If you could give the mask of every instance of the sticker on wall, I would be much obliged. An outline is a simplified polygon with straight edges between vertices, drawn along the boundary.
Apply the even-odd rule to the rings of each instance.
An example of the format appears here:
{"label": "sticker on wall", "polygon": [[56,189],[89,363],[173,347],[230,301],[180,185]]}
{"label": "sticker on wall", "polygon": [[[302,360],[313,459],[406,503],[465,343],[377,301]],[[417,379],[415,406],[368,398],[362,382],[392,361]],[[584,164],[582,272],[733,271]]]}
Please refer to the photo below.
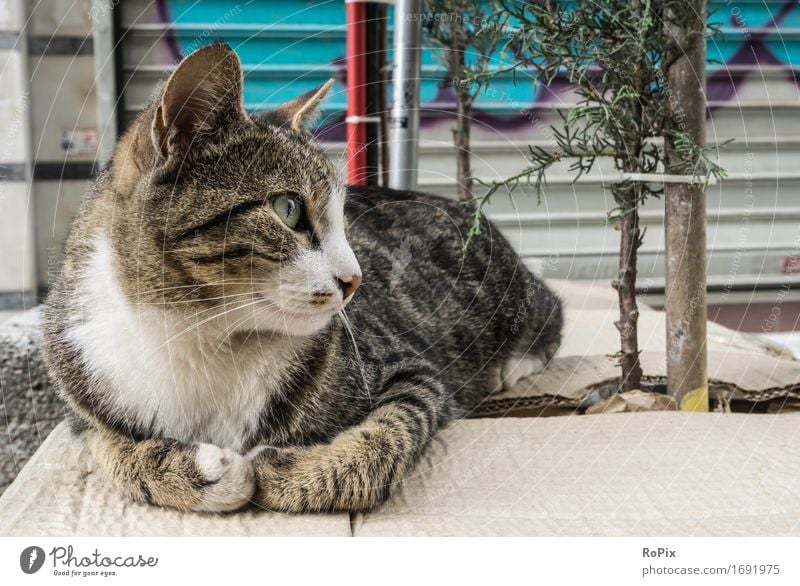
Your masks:
{"label": "sticker on wall", "polygon": [[78,156],[95,155],[98,147],[98,134],[96,128],[81,128],[83,129],[67,130],[62,131],[60,144],[62,152],[67,156]]}
{"label": "sticker on wall", "polygon": [[800,256],[788,256],[783,259],[782,270],[783,274],[795,274],[800,273]]}

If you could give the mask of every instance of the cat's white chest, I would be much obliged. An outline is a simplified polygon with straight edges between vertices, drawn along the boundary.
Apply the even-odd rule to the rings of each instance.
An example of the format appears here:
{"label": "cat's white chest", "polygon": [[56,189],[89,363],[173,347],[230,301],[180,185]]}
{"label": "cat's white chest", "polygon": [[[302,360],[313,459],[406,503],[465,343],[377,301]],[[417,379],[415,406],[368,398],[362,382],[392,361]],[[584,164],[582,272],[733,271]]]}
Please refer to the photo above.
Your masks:
{"label": "cat's white chest", "polygon": [[182,322],[169,318],[160,308],[133,306],[127,301],[107,265],[109,257],[106,241],[98,239],[90,270],[81,297],[85,302],[82,320],[69,329],[69,340],[80,349],[90,371],[109,386],[102,394],[106,406],[122,415],[123,420],[134,421],[160,435],[186,442],[200,441],[241,451],[246,437],[255,430],[269,395],[278,387],[281,368],[275,357],[279,352],[261,345],[250,345],[237,352],[219,336],[209,336],[196,319]]}

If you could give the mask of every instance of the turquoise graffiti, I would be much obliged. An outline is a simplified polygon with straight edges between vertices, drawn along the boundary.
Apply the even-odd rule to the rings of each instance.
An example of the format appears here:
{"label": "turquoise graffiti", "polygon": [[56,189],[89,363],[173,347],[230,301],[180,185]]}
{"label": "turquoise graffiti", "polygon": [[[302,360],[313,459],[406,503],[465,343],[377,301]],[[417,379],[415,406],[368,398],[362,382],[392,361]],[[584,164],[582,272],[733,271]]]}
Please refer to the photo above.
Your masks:
{"label": "turquoise graffiti", "polygon": [[[342,0],[317,2],[298,0],[252,0],[247,2],[179,0],[158,0],[151,17],[167,28],[160,41],[163,58],[173,61],[204,44],[220,39],[228,43],[239,53],[245,68],[245,104],[249,110],[266,109],[319,85],[332,76],[337,80],[336,89],[324,112],[318,130],[326,140],[343,140],[346,72],[344,61],[345,49],[345,8]],[[714,0],[709,3],[710,21],[719,25],[722,34],[708,41],[708,100],[710,110],[735,100],[739,89],[750,77],[767,75],[797,86],[800,63],[800,4],[795,1]],[[533,112],[538,108],[546,108],[561,100],[563,84],[544,87],[531,83],[516,83],[510,76],[495,80],[491,91],[478,97],[475,115],[506,131],[525,123],[519,116],[520,108]],[[431,124],[448,117],[453,109],[454,95],[433,49],[427,47],[423,54],[421,97],[424,107],[423,124]]]}

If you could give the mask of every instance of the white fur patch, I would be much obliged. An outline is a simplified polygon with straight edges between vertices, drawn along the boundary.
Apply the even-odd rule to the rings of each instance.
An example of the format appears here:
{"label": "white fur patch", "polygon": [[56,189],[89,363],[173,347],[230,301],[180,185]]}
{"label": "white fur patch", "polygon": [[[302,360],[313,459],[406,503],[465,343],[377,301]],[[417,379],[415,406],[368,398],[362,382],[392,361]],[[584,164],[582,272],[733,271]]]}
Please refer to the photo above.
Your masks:
{"label": "white fur patch", "polygon": [[220,342],[227,332],[217,320],[198,326],[204,315],[181,321],[168,311],[155,306],[134,305],[127,300],[116,279],[109,242],[105,237],[96,237],[94,250],[78,295],[84,301],[83,310],[68,330],[68,338],[81,352],[91,372],[108,386],[101,399],[129,419],[147,427],[152,426],[157,434],[184,442],[205,442],[240,451],[247,434],[255,429],[268,397],[277,388],[288,361],[293,358],[295,349],[283,340],[279,343],[250,344],[239,351],[233,351],[229,345]]}
{"label": "white fur patch", "polygon": [[546,365],[546,362],[543,356],[527,354],[528,355],[515,355],[508,359],[503,366],[501,375],[503,379],[502,383],[503,389],[508,389],[514,386],[520,380],[526,377],[543,371]]}
{"label": "white fur patch", "polygon": [[196,462],[207,481],[211,483],[203,488],[203,499],[198,510],[210,512],[220,512],[236,510],[248,503],[255,491],[255,475],[251,459],[228,449],[224,450],[210,444],[200,444],[197,451]]}

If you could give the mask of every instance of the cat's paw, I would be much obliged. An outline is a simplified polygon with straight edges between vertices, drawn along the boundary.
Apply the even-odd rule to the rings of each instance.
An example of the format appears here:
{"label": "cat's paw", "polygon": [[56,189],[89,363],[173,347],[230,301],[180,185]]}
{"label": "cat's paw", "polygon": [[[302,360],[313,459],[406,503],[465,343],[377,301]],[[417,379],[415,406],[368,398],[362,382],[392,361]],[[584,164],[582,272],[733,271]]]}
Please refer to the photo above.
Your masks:
{"label": "cat's paw", "polygon": [[536,354],[530,354],[522,356],[515,355],[507,360],[502,369],[502,385],[504,389],[510,389],[519,381],[524,378],[542,372],[547,364],[547,360],[544,355]]}
{"label": "cat's paw", "polygon": [[[308,456],[311,451],[294,448],[279,448],[261,445],[248,452],[248,457],[252,459],[256,476],[257,489],[253,501],[260,507],[266,510],[289,513],[299,513],[308,512],[308,503],[309,492],[306,487],[312,484],[310,477],[305,477],[297,472],[294,468],[299,459],[304,455]],[[313,474],[314,469],[320,469],[320,465],[308,467],[306,474]]]}
{"label": "cat's paw", "polygon": [[195,462],[204,479],[201,497],[198,507],[199,511],[214,512],[232,511],[242,507],[250,501],[255,491],[255,475],[252,462],[249,458],[229,449],[223,449],[211,444],[199,444],[196,453]]}

